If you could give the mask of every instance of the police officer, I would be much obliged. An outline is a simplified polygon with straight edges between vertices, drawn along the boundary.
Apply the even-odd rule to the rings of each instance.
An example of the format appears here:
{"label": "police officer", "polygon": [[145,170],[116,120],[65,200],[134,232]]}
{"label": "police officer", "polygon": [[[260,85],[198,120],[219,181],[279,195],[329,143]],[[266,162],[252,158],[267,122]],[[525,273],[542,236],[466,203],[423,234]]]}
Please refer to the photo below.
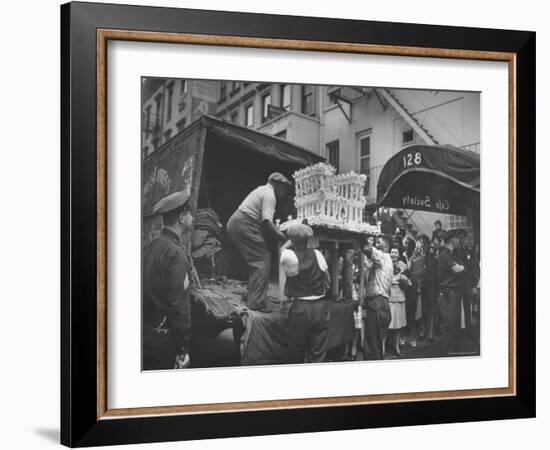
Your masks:
{"label": "police officer", "polygon": [[440,250],[437,260],[437,273],[439,285],[438,303],[440,310],[440,328],[442,333],[443,355],[447,355],[452,351],[456,349],[460,327],[461,309],[461,297],[463,281],[464,266],[458,263],[453,256],[453,251],[459,247],[459,240],[458,233],[454,230],[449,230],[442,236],[445,244]]}
{"label": "police officer", "polygon": [[189,192],[176,192],[160,200],[153,208],[153,213],[162,215],[163,227],[161,234],[146,246],[143,256],[143,266],[142,343],[143,347],[142,362],[143,370],[157,370],[189,367],[190,362],[191,314],[189,291],[190,285],[190,263],[181,243],[182,236],[191,229],[193,220],[189,202]]}
{"label": "police officer", "polygon": [[471,249],[466,244],[467,232],[463,229],[458,229],[457,233],[459,240],[459,245],[453,254],[459,264],[463,265],[465,269],[462,280],[462,290],[461,294],[463,309],[464,307],[465,327],[469,333],[472,327],[471,310],[474,286],[475,286],[474,276],[473,257]]}

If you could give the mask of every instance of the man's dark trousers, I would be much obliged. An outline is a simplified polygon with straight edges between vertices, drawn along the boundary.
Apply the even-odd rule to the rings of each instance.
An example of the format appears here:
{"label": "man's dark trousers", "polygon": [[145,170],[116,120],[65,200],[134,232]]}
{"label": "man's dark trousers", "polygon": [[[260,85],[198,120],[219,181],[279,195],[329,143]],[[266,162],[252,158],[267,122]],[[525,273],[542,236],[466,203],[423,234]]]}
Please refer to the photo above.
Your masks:
{"label": "man's dark trousers", "polygon": [[382,360],[384,356],[383,351],[383,342],[386,336],[389,325],[391,321],[391,312],[389,306],[388,298],[381,296],[376,297],[371,297],[366,299],[365,337],[366,343],[364,347],[366,352],[365,359],[374,360]]}
{"label": "man's dark trousers", "polygon": [[460,286],[455,288],[441,288],[438,297],[438,301],[440,312],[440,327],[442,334],[443,354],[447,355],[451,352],[457,350],[458,340],[458,334],[460,329],[461,309],[461,290]]}

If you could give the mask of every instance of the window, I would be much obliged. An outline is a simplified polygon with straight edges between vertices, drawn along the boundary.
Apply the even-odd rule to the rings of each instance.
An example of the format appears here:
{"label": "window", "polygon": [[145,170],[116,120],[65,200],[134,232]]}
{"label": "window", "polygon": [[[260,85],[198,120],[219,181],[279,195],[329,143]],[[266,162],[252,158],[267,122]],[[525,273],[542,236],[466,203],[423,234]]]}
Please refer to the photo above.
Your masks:
{"label": "window", "polygon": [[340,88],[336,88],[333,86],[328,89],[327,94],[327,106],[329,107],[337,104],[336,97],[341,95],[341,90]]}
{"label": "window", "polygon": [[332,142],[331,142],[326,145],[327,151],[327,156],[329,164],[335,167],[337,174],[339,171],[339,141],[337,140]]}
{"label": "window", "polygon": [[179,120],[176,124],[177,130],[179,132],[183,130],[185,128],[186,124],[186,119],[184,116],[183,118]]}
{"label": "window", "polygon": [[178,108],[178,112],[182,112],[185,109],[186,105],[186,96],[188,87],[187,80],[180,80],[180,88],[179,99],[177,104]]}
{"label": "window", "polygon": [[169,129],[164,132],[164,136],[165,140],[171,139],[170,138],[172,134],[172,129]]}
{"label": "window", "polygon": [[234,95],[240,90],[241,86],[241,82],[231,82],[230,85],[231,86],[230,93],[231,96]]}
{"label": "window", "polygon": [[302,113],[311,116],[315,116],[315,105],[314,90],[314,86],[308,85],[304,85],[302,88]]}
{"label": "window", "polygon": [[233,123],[238,124],[238,112],[237,110],[230,112],[230,121]]}
{"label": "window", "polygon": [[158,94],[155,98],[155,105],[156,109],[155,118],[155,127],[158,127],[160,124],[161,111],[162,99],[162,94]]}
{"label": "window", "polygon": [[411,143],[413,143],[415,139],[414,130],[411,128],[402,132],[402,144],[405,145]]}
{"label": "window", "polygon": [[367,178],[365,184],[365,195],[368,196],[370,190],[371,170],[371,159],[370,161],[371,153],[371,136],[369,135],[359,137],[359,153],[360,173],[365,174]]}
{"label": "window", "polygon": [[291,106],[291,86],[288,84],[283,84],[285,85],[281,85],[280,96],[281,94],[280,103],[281,108],[285,109],[285,110],[289,111]]}
{"label": "window", "polygon": [[145,133],[146,139],[149,135],[151,130],[151,105],[150,105],[146,107],[144,129],[145,127]]}
{"label": "window", "polygon": [[462,229],[466,230],[467,234],[466,241],[467,245],[474,245],[473,234],[473,229],[472,224],[468,220],[468,216],[453,215],[449,215],[447,224],[443,223],[443,227],[448,230],[457,229]]}
{"label": "window", "polygon": [[252,127],[254,122],[253,113],[254,113],[252,104],[249,104],[249,105],[245,107],[246,115],[246,126],[248,127]]}
{"label": "window", "polygon": [[221,82],[220,87],[220,102],[222,102],[226,99],[227,93],[227,86],[225,82]]}
{"label": "window", "polygon": [[167,86],[167,101],[166,122],[169,122],[172,118],[172,108],[173,102],[172,104],[173,96],[173,83]]}
{"label": "window", "polygon": [[271,103],[271,95],[270,93],[268,94],[263,96],[262,99],[262,122],[268,121],[269,117],[269,106]]}

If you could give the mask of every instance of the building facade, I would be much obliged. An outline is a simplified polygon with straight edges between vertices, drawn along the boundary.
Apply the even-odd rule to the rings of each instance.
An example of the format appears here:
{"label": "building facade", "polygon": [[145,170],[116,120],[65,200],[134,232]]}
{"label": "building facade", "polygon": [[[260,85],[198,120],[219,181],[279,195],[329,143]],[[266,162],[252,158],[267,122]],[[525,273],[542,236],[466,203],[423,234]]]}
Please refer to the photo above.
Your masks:
{"label": "building facade", "polygon": [[219,98],[219,82],[206,80],[166,79],[156,78],[142,78],[142,157],[148,156],[162,144],[181,131],[195,120],[203,115],[210,114],[215,114]]}
{"label": "building facade", "polygon": [[[167,80],[147,79],[150,84],[144,86],[142,151],[145,156],[203,114],[211,114],[226,121],[273,135],[321,155],[340,172],[356,171],[367,175],[365,191],[369,205],[376,204],[376,188],[382,168],[391,156],[408,146],[416,144],[443,145],[448,144],[476,152],[480,152],[480,95],[476,92],[467,92],[380,88],[304,85],[285,83],[264,83],[236,81]],[[461,228],[472,229],[467,217],[412,211],[405,211],[406,218],[419,232],[430,233],[435,220],[440,220],[446,229]]]}

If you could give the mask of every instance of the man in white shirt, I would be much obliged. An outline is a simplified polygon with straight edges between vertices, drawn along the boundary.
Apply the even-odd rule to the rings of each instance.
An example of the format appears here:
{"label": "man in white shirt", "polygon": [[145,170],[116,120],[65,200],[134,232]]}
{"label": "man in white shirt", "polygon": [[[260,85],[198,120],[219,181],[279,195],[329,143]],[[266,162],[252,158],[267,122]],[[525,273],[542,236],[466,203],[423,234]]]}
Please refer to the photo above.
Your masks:
{"label": "man in white shirt", "polygon": [[286,241],[286,236],[278,230],[273,221],[277,201],[283,199],[291,183],[282,174],[275,172],[269,176],[267,184],[254,189],[244,200],[229,220],[226,227],[228,236],[244,258],[249,270],[249,279],[247,297],[247,305],[250,309],[269,312],[270,308],[267,301],[267,292],[271,267],[271,254],[269,250],[268,241],[279,243]]}
{"label": "man in white shirt", "polygon": [[330,279],[327,263],[321,252],[307,247],[308,238],[313,236],[313,231],[309,226],[302,224],[290,226],[287,233],[294,247],[282,250],[280,263],[286,274],[285,295],[294,301],[289,311],[289,361],[293,363],[316,362],[323,362],[327,353],[329,324],[330,316],[329,306],[325,296],[330,286]]}
{"label": "man in white shirt", "polygon": [[366,344],[364,349],[365,353],[365,359],[370,359],[381,360],[384,356],[384,343],[388,328],[391,321],[391,312],[389,306],[389,300],[393,278],[393,263],[389,254],[389,250],[390,242],[388,236],[382,235],[378,237],[378,242],[375,248],[369,240],[363,247],[362,251],[368,259],[369,274],[366,288],[365,297],[366,319],[365,317]]}

